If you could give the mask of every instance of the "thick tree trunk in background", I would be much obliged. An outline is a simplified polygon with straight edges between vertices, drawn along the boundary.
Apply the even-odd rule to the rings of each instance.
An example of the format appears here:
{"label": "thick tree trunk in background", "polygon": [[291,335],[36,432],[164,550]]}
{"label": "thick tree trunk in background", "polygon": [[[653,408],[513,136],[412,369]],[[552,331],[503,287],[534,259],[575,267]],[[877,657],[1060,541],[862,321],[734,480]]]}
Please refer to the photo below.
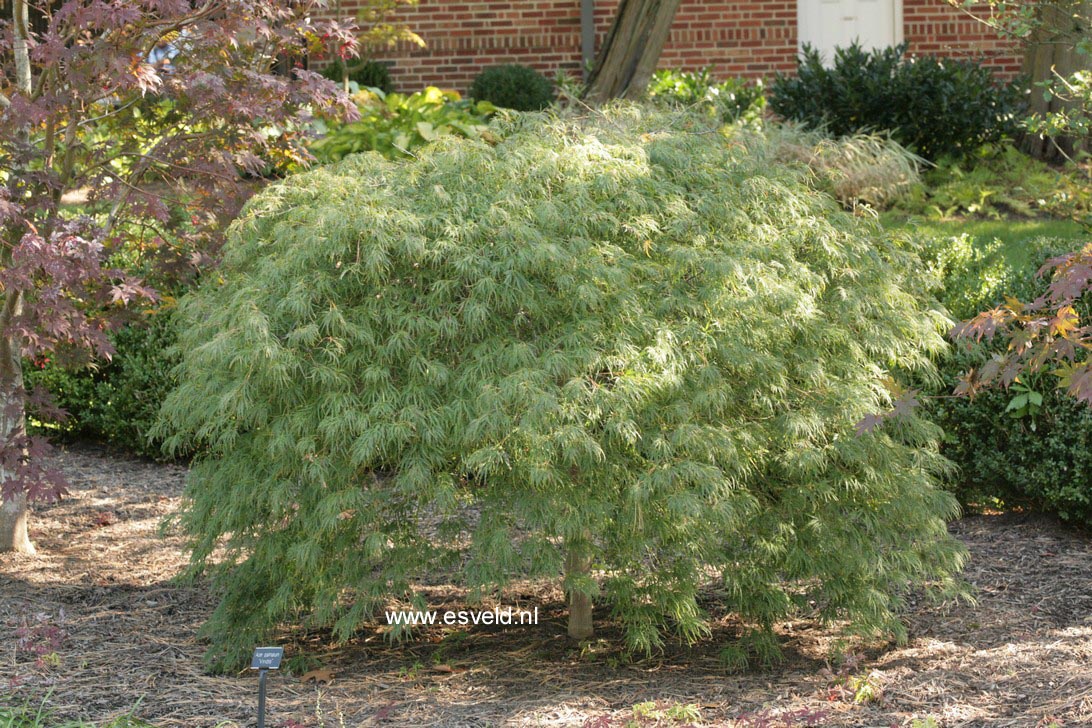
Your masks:
{"label": "thick tree trunk in background", "polygon": [[621,0],[610,30],[599,53],[589,78],[584,98],[590,104],[601,104],[613,98],[635,98],[643,94],[656,67],[676,12],[682,0]]}
{"label": "thick tree trunk in background", "polygon": [[[591,638],[594,633],[592,614],[593,605],[591,597],[586,594],[569,588],[569,608],[568,631],[569,636],[575,639],[582,640]],[[592,559],[587,553],[587,542],[567,545],[565,565],[565,575],[567,579],[574,576],[590,576]]]}
{"label": "thick tree trunk in background", "polygon": [[[1055,73],[1063,77],[1068,77],[1076,71],[1092,67],[1092,59],[1076,52],[1075,43],[1082,31],[1075,27],[1073,16],[1075,12],[1086,18],[1092,16],[1092,0],[1080,3],[1063,3],[1059,6],[1044,2],[1040,9],[1042,23],[1039,29],[1026,45],[1022,72],[1034,83],[1055,78]],[[1024,149],[1034,156],[1049,160],[1055,160],[1067,155],[1072,157],[1079,147],[1069,138],[1050,140],[1029,133],[1024,140]],[[1057,98],[1044,99],[1042,90],[1033,87],[1029,99],[1031,112],[1040,116],[1063,109],[1069,104]]]}

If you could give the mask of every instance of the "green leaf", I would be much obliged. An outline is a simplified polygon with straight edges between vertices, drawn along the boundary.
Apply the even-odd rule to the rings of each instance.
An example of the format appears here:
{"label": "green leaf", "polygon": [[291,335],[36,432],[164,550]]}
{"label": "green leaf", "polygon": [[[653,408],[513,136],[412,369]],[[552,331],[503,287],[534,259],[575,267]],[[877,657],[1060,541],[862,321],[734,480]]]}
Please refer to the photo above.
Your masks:
{"label": "green leaf", "polygon": [[1028,403],[1029,398],[1028,394],[1020,394],[1013,398],[1009,403],[1005,411],[1019,410],[1025,407]]}
{"label": "green leaf", "polygon": [[427,141],[435,141],[440,135],[435,130],[432,124],[424,121],[420,121],[415,124],[418,134]]}

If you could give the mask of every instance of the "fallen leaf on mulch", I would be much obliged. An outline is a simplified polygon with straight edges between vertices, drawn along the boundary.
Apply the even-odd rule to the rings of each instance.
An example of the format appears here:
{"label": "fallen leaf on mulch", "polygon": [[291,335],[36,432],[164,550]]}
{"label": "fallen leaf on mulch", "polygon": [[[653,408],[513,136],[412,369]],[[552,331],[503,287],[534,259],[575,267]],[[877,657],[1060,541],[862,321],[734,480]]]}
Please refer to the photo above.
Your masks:
{"label": "fallen leaf on mulch", "polygon": [[333,681],[335,675],[331,670],[323,669],[316,669],[304,673],[301,677],[301,682],[306,683],[311,682],[328,684]]}

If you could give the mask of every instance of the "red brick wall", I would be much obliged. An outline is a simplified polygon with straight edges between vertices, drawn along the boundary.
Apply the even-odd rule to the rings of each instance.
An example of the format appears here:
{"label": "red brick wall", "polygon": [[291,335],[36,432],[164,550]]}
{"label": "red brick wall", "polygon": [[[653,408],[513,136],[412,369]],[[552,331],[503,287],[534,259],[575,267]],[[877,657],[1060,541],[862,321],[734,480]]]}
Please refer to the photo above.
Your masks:
{"label": "red brick wall", "polygon": [[[580,77],[580,0],[419,0],[419,4],[401,9],[396,17],[423,38],[427,46],[423,49],[407,44],[375,54],[378,59],[391,61],[393,79],[398,88],[409,92],[430,84],[465,91],[474,76],[487,66],[505,63],[521,63],[537,68],[552,77],[559,69]],[[775,71],[792,72],[797,45],[797,0],[683,0],[661,59],[661,67],[696,69],[711,67],[716,77],[769,78]],[[903,0],[904,32],[913,52],[946,55],[988,55],[988,65],[1010,76],[1020,68],[1013,44],[1000,38],[943,0]],[[618,0],[596,0],[597,47],[608,30]],[[357,7],[353,0],[345,0],[343,13],[352,18]]]}
{"label": "red brick wall", "polygon": [[[917,54],[980,58],[999,75],[1010,78],[1020,72],[1021,56],[1018,44],[1014,41],[1001,38],[985,25],[941,0],[903,0],[903,12],[905,39],[911,43],[911,51]],[[974,7],[974,14],[985,17],[989,14],[989,4],[981,3]]]}

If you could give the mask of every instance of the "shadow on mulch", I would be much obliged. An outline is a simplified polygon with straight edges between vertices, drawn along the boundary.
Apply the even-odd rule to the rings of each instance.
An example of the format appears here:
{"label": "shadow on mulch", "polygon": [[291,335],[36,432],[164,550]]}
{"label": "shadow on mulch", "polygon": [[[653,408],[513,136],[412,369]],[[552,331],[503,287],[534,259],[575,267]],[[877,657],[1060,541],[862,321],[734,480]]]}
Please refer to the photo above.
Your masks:
{"label": "shadow on mulch", "polygon": [[[714,638],[691,649],[672,643],[653,659],[628,661],[618,648],[621,636],[607,625],[597,640],[578,647],[565,636],[564,606],[556,586],[534,583],[517,584],[503,595],[502,607],[540,610],[537,626],[428,628],[409,644],[393,647],[376,630],[336,648],[319,632],[286,634],[287,657],[307,652],[313,660],[301,666],[332,670],[330,683],[305,683],[285,673],[271,675],[267,726],[542,726],[625,725],[637,703],[657,701],[646,713],[692,703],[703,725],[788,725],[909,726],[914,718],[935,717],[941,726],[1072,726],[1092,725],[1092,540],[1043,517],[1012,514],[968,517],[951,526],[973,556],[965,575],[977,591],[978,605],[914,606],[907,616],[911,637],[907,645],[863,650],[841,676],[866,680],[877,700],[857,705],[852,691],[827,670],[826,659],[837,642],[834,632],[806,619],[777,625],[787,660],[770,670],[732,673],[719,661],[720,646],[737,638],[741,627],[727,616],[716,624]],[[46,703],[55,718],[105,720],[130,711],[159,727],[254,725],[257,678],[251,673],[218,678],[201,673],[202,646],[194,635],[216,604],[202,584],[182,584],[172,580],[185,565],[181,540],[157,535],[158,522],[176,507],[186,470],[75,447],[57,457],[73,485],[71,497],[35,512],[31,529],[41,552],[36,556],[0,555],[0,696],[0,705]],[[436,610],[470,608],[459,589],[429,587],[429,605]],[[664,718],[659,725],[682,725]]]}

